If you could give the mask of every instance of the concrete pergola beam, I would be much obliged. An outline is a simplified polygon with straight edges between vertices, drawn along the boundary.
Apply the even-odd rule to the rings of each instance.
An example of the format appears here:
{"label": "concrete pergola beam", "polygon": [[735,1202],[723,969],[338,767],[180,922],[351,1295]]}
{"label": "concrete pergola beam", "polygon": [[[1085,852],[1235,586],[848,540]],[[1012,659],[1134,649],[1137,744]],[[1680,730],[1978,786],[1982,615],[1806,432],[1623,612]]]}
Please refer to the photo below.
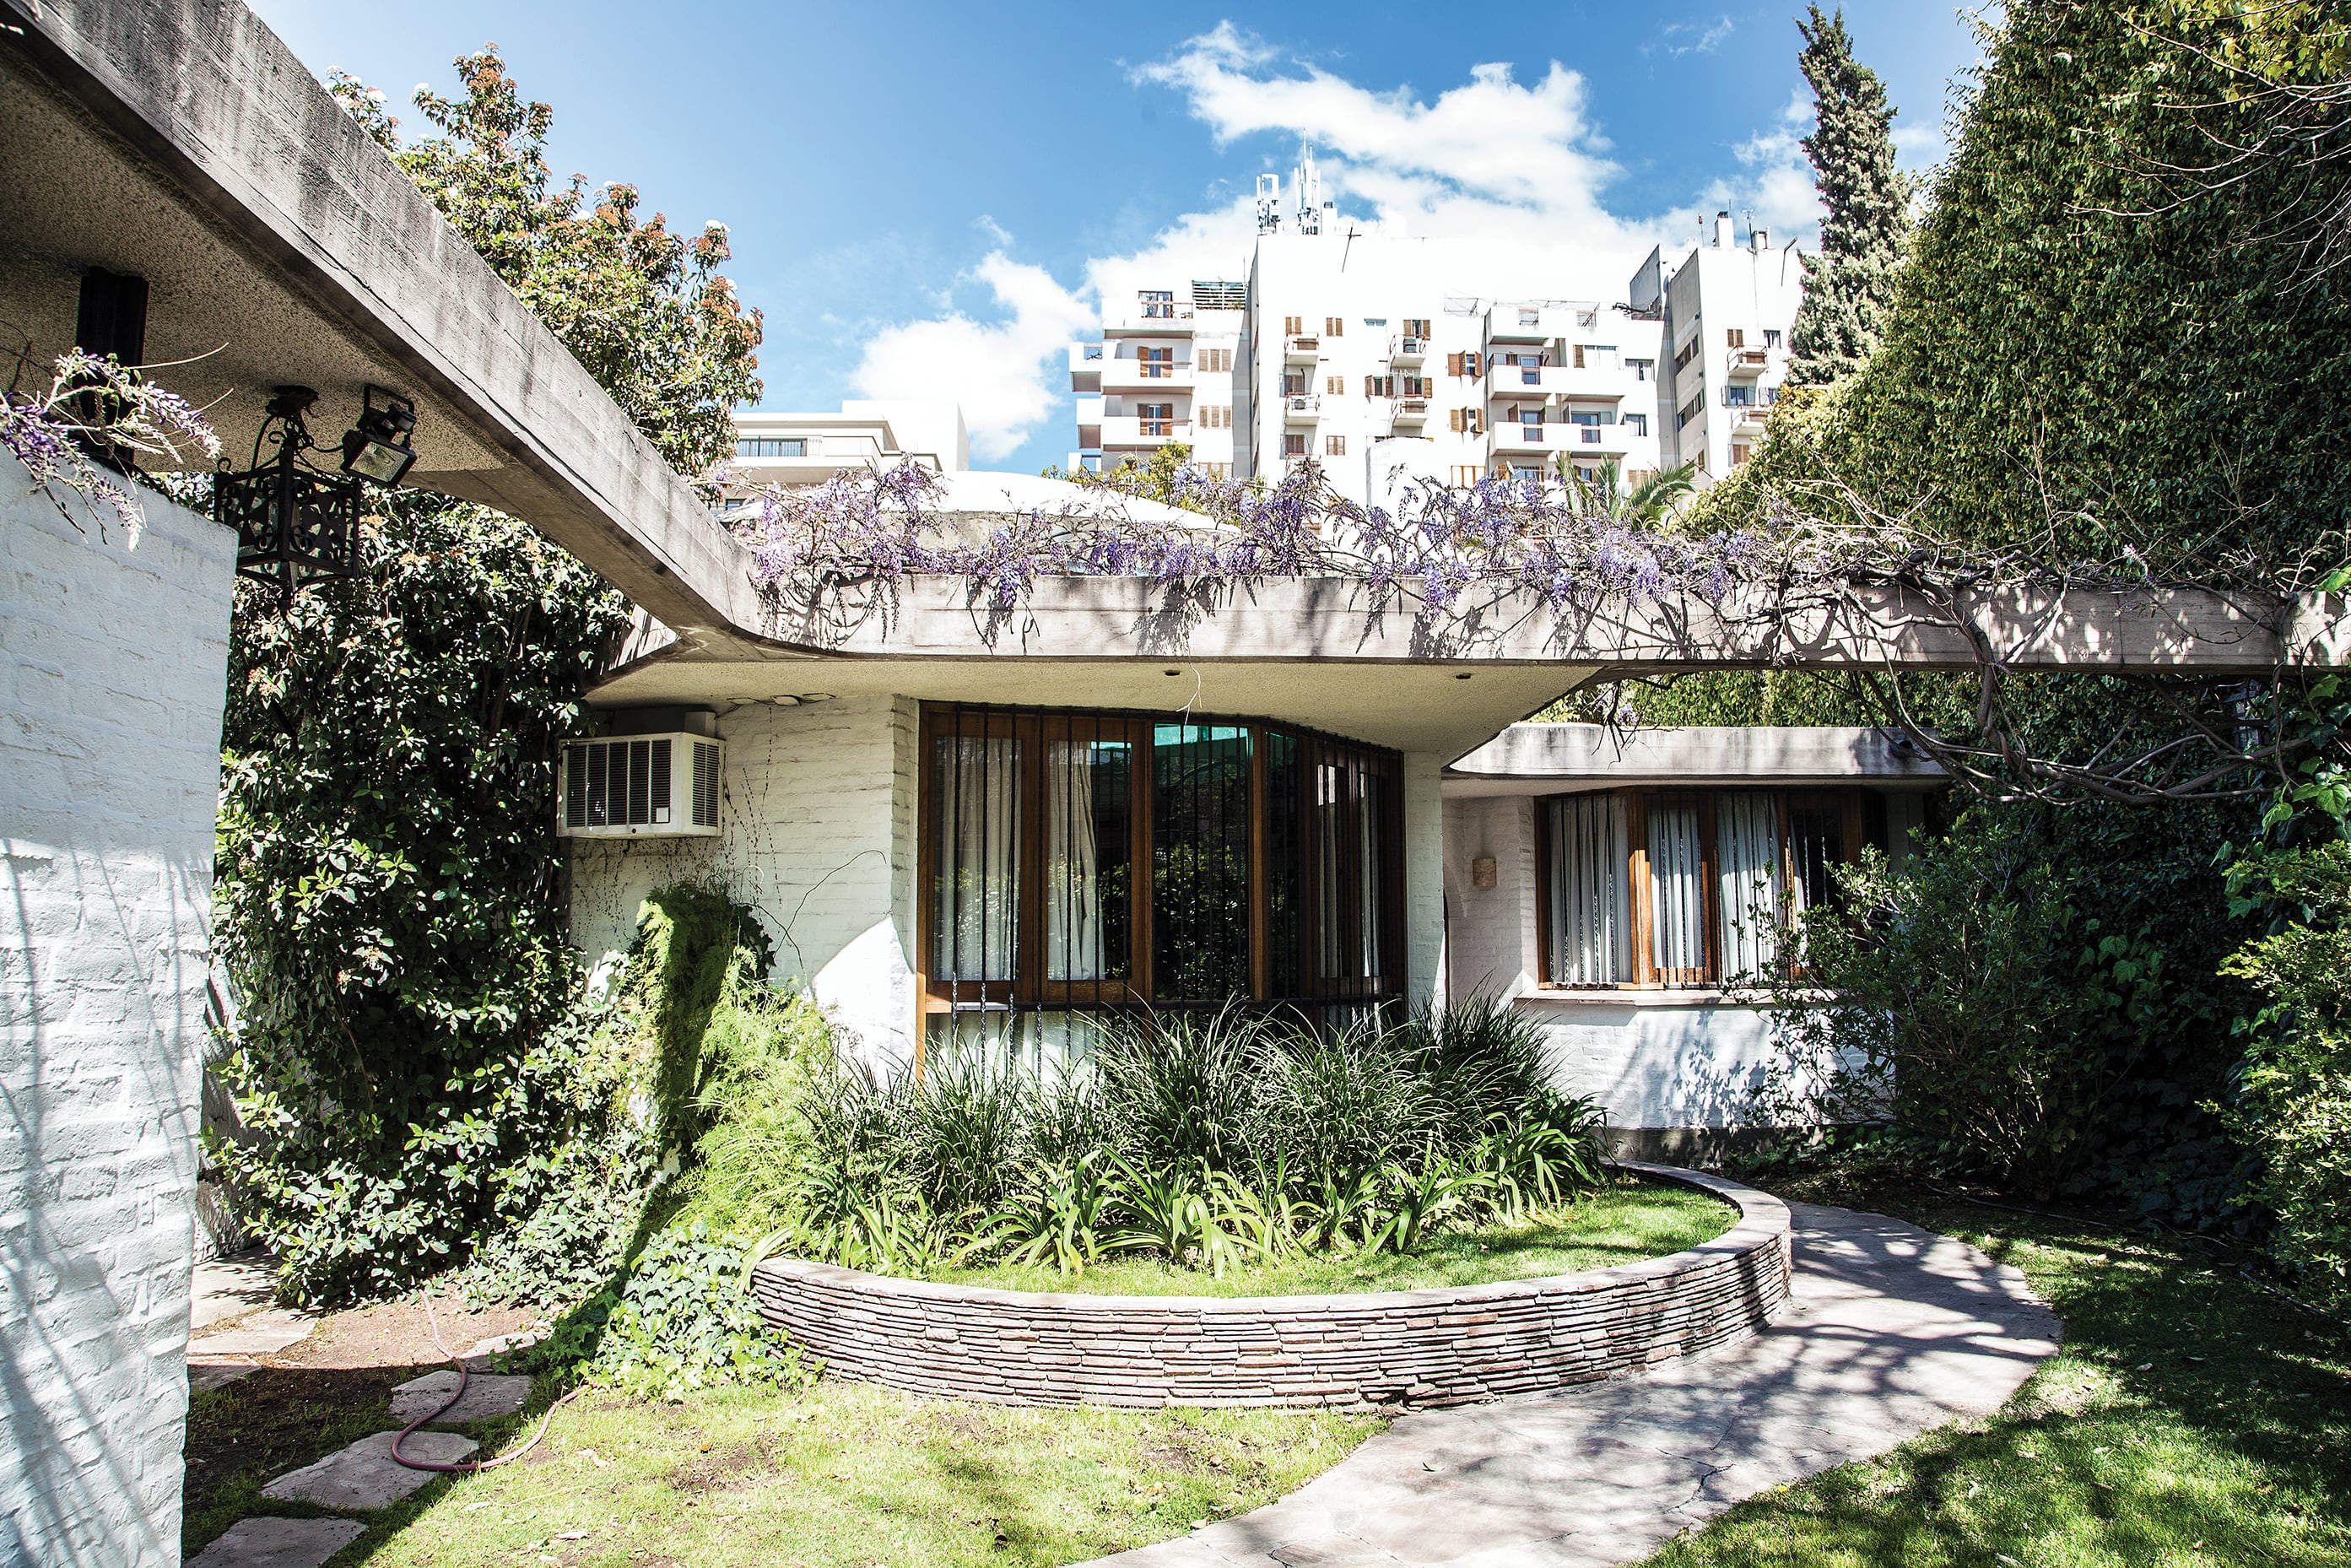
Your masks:
{"label": "concrete pergola beam", "polygon": [[230,383],[216,417],[237,462],[271,382],[301,382],[355,408],[360,380],[381,380],[419,402],[418,463],[410,485],[489,504],[528,522],[595,569],[689,643],[781,655],[740,635],[759,615],[739,547],[616,404],[264,23],[235,0],[0,0],[0,94],[17,134],[0,155],[0,249],[16,252],[6,302],[51,354],[71,340],[71,280],[86,264],[138,271],[151,279],[150,339],[225,345],[215,355],[162,378],[204,394],[225,366]]}
{"label": "concrete pergola beam", "polygon": [[[1964,670],[1989,659],[2013,669],[2232,674],[2343,663],[2346,643],[2344,595],[2308,595],[2295,601],[2200,589],[2133,591],[1999,589],[1944,606],[1897,587],[1858,587],[1833,603],[1782,612],[1759,592],[1739,590],[1719,607],[1689,594],[1643,604],[1555,610],[1531,591],[1500,591],[1438,614],[1355,579],[1273,579],[1243,586],[1165,587],[1125,577],[1040,578],[1017,607],[1006,611],[962,578],[914,577],[891,591],[861,591],[812,604],[772,600],[758,629],[767,637],[849,658],[1101,661],[1104,659],[1585,665],[1629,675],[1762,666],[1826,669]],[[726,653],[661,648],[658,630],[647,627],[630,656],[726,658]]]}

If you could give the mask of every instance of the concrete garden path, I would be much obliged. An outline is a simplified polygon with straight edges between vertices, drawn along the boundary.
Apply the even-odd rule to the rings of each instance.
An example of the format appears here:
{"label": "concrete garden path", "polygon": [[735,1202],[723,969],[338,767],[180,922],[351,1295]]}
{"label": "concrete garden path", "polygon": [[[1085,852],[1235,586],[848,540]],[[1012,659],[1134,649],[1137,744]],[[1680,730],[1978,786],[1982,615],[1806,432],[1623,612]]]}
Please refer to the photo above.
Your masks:
{"label": "concrete garden path", "polygon": [[2054,1351],[2062,1325],[2030,1292],[2022,1275],[1965,1244],[1883,1216],[1792,1203],[1796,1270],[1790,1300],[1769,1329],[1749,1340],[1606,1385],[1405,1416],[1337,1467],[1285,1500],[1173,1541],[1098,1561],[1126,1568],[1592,1568],[1636,1559],[1757,1492],[1886,1451],[1932,1427],[1996,1409]]}

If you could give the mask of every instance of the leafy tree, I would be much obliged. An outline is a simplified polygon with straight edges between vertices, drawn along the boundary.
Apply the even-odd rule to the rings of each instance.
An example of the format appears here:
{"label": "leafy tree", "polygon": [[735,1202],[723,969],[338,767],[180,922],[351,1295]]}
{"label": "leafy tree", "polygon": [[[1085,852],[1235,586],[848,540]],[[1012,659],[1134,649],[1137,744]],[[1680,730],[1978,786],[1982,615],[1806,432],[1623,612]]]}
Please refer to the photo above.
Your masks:
{"label": "leafy tree", "polygon": [[1830,383],[1855,371],[1875,350],[1881,338],[1908,230],[1907,207],[1913,184],[1896,167],[1889,129],[1896,113],[1876,72],[1855,60],[1841,10],[1826,18],[1815,4],[1798,26],[1806,43],[1798,62],[1816,98],[1816,126],[1802,143],[1815,170],[1818,190],[1826,207],[1819,257],[1803,257],[1808,284],[1791,331],[1791,383],[1801,385]]}
{"label": "leafy tree", "polygon": [[640,223],[638,188],[616,182],[590,192],[581,174],[555,185],[544,152],[554,113],[548,104],[525,101],[494,46],[455,61],[466,90],[455,99],[419,89],[414,102],[440,134],[402,148],[381,95],[340,72],[329,79],[334,92],[506,282],[595,377],[682,473],[697,476],[733,453],[731,410],[760,396],[755,351],[763,336],[760,312],[744,309],[718,267],[730,257],[726,227],[714,221],[691,238],[670,231],[660,213]]}
{"label": "leafy tree", "polygon": [[[472,503],[407,491],[382,497],[366,534],[366,576],[308,591],[291,605],[243,588],[233,626],[217,875],[217,945],[247,1004],[231,1075],[247,1130],[222,1151],[248,1223],[287,1260],[282,1289],[296,1296],[329,1301],[395,1289],[462,1256],[488,1226],[517,1218],[568,1179],[550,1151],[601,1135],[610,1083],[584,1066],[579,1030],[559,1028],[580,990],[576,957],[566,938],[561,842],[552,833],[559,742],[583,727],[580,697],[628,607],[610,585],[518,521]],[[494,49],[458,59],[465,96],[416,99],[440,135],[403,148],[379,94],[345,77],[331,83],[339,97],[683,472],[701,473],[731,451],[730,407],[753,396],[760,324],[716,269],[728,253],[717,225],[689,240],[639,216],[633,187],[611,185],[590,205],[581,180],[554,185],[542,152],[552,111],[524,100]]]}

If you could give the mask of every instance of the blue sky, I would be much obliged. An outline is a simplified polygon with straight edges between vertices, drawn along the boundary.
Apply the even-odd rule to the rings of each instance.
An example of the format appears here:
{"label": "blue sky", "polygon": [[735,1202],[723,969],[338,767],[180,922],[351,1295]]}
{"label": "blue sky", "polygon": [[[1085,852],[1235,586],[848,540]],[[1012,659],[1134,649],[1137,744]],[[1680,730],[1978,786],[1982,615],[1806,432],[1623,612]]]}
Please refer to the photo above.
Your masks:
{"label": "blue sky", "polygon": [[[1059,346],[1088,319],[1096,293],[1136,276],[1241,276],[1254,175],[1290,168],[1305,135],[1321,146],[1326,191],[1350,217],[1542,243],[1578,260],[1558,294],[1604,293],[1656,240],[1687,243],[1700,214],[1722,205],[1794,235],[1812,215],[1807,173],[1793,143],[1805,127],[1793,5],[1592,4],[1571,0],[1523,6],[979,5],[831,5],[421,0],[389,7],[331,0],[256,0],[256,9],[317,73],[340,68],[387,91],[408,135],[424,129],[407,99],[415,83],[453,89],[455,55],[496,40],[528,94],[554,106],[556,170],[634,183],[675,225],[729,224],[742,296],[766,313],[765,407],[828,408],[846,395],[959,396],[983,466],[1033,470],[1064,456],[1072,433]],[[1845,9],[1860,53],[1889,83],[1905,163],[1924,168],[1941,153],[1950,86],[1979,56],[1968,16],[1928,0],[1856,0]]]}

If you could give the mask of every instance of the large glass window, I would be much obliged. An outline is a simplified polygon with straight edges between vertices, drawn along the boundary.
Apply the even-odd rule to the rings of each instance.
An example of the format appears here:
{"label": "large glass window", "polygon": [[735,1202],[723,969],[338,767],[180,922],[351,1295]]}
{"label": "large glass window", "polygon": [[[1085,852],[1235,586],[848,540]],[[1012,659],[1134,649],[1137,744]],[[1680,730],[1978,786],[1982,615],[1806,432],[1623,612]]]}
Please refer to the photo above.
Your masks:
{"label": "large glass window", "polygon": [[1019,1056],[1084,1038],[1083,1016],[1123,1007],[1216,1005],[1236,998],[1314,1009],[1337,1002],[1377,1002],[1401,994],[1400,791],[1396,754],[1301,730],[1246,720],[927,705],[924,707],[920,867],[926,1038],[990,1042]]}
{"label": "large glass window", "polygon": [[1153,728],[1153,997],[1160,1001],[1248,995],[1252,733],[1245,727],[1210,724],[1160,724]]}
{"label": "large glass window", "polygon": [[1831,867],[1857,852],[1871,815],[1862,791],[1624,790],[1552,798],[1538,809],[1546,883],[1540,909],[1543,985],[1566,988],[1724,986],[1783,971],[1782,933],[1791,916],[1832,896]]}

